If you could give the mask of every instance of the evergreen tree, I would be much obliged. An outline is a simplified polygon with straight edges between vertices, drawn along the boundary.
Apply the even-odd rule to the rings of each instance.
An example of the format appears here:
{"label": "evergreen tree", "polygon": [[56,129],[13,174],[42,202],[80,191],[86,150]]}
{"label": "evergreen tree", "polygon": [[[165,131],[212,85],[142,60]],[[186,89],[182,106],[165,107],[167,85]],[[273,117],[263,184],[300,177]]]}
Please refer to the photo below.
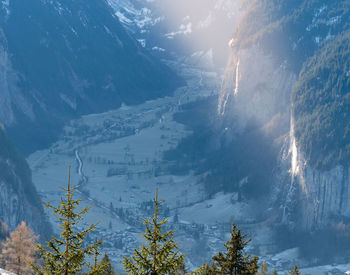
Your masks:
{"label": "evergreen tree", "polygon": [[268,275],[268,266],[266,262],[262,262],[260,266],[259,271],[257,274],[260,275]]}
{"label": "evergreen tree", "polygon": [[[69,166],[68,188],[62,188],[65,192],[65,198],[61,198],[61,202],[56,207],[47,202],[46,207],[53,210],[53,214],[58,216],[61,231],[59,236],[47,241],[46,245],[37,245],[43,259],[43,267],[32,265],[36,274],[45,275],[53,274],[68,275],[78,274],[82,273],[83,268],[89,266],[87,263],[87,257],[94,256],[101,242],[98,241],[92,245],[87,246],[84,242],[89,232],[95,229],[96,225],[90,225],[86,230],[78,230],[77,226],[83,218],[83,215],[89,211],[90,207],[84,208],[78,212],[76,209],[82,200],[74,199],[73,193],[78,187],[71,188],[70,181],[70,168]],[[90,272],[87,274],[96,274],[100,267],[90,267]]]}
{"label": "evergreen tree", "polygon": [[114,268],[110,259],[106,253],[105,252],[104,256],[101,261],[101,264],[103,267],[100,273],[102,275],[115,275]]}
{"label": "evergreen tree", "polygon": [[[93,261],[93,265],[92,265],[89,263],[87,264],[90,270],[89,275],[98,275],[113,274],[111,273],[107,273],[105,272],[107,268],[108,263],[103,260],[104,258],[99,263],[99,257],[101,254],[101,252],[99,250],[99,246],[101,243],[102,242],[96,239],[95,245],[91,246],[92,249],[91,249],[93,256],[94,254]],[[109,257],[105,254],[105,256]]]}
{"label": "evergreen tree", "polygon": [[192,274],[189,275],[213,275],[217,274],[216,268],[214,264],[210,265],[207,263],[206,263],[203,265],[198,269],[190,273]]}
{"label": "evergreen tree", "polygon": [[35,261],[35,255],[36,251],[35,242],[38,238],[31,229],[27,227],[24,220],[10,235],[6,240],[3,245],[1,253],[1,257],[6,269],[19,275],[31,274],[32,270],[30,263]]}
{"label": "evergreen tree", "polygon": [[227,251],[224,253],[220,252],[212,258],[217,267],[217,271],[219,274],[240,275],[247,275],[256,274],[258,270],[258,257],[252,257],[244,252],[244,248],[250,243],[251,239],[245,240],[247,234],[242,235],[241,230],[240,231],[234,223],[232,225],[231,239],[224,245]]}
{"label": "evergreen tree", "polygon": [[135,249],[133,255],[129,258],[124,257],[123,263],[125,271],[134,275],[142,274],[143,275],[147,274],[151,275],[172,274],[176,273],[178,269],[184,266],[184,255],[180,255],[177,245],[174,240],[174,231],[163,232],[167,219],[160,220],[158,215],[162,201],[158,201],[158,188],[154,200],[154,214],[151,219],[143,219],[146,232],[142,235],[146,241],[146,244],[141,246],[139,250]]}
{"label": "evergreen tree", "polygon": [[293,270],[289,272],[291,273],[288,274],[293,275],[301,275],[301,272],[299,270],[297,265],[295,265]]}
{"label": "evergreen tree", "polygon": [[278,273],[276,269],[274,269],[272,275],[278,275]]}
{"label": "evergreen tree", "polygon": [[176,268],[178,269],[176,270],[175,275],[184,275],[188,274],[186,268],[185,264],[184,263]]}

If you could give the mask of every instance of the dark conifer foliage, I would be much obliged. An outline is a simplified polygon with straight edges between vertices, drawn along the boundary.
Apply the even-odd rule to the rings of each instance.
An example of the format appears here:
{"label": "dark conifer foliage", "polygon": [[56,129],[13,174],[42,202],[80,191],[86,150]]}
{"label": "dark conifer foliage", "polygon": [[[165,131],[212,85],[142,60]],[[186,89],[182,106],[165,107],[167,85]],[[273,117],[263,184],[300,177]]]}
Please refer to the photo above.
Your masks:
{"label": "dark conifer foliage", "polygon": [[101,265],[103,265],[103,267],[100,273],[98,274],[105,275],[115,275],[114,268],[110,259],[108,255],[106,254],[105,253],[101,261]]}
{"label": "dark conifer foliage", "polygon": [[86,245],[84,242],[89,232],[95,229],[96,225],[90,225],[87,229],[80,231],[76,228],[80,221],[82,221],[84,215],[88,212],[90,208],[84,208],[79,211],[76,210],[82,200],[74,199],[73,193],[78,187],[71,187],[70,182],[70,166],[69,169],[68,188],[62,188],[65,192],[65,199],[61,198],[61,201],[58,206],[53,206],[49,203],[46,204],[46,207],[53,210],[53,215],[57,215],[60,223],[61,231],[59,237],[52,237],[52,239],[48,241],[46,245],[39,245],[38,248],[41,253],[44,262],[42,267],[35,265],[33,267],[37,275],[56,274],[66,275],[77,274],[82,274],[85,267],[89,267],[90,271],[86,274],[99,274],[98,272],[102,269],[101,265],[90,266],[87,262],[87,257],[96,255],[101,242],[97,241],[92,245]]}
{"label": "dark conifer foliage", "polygon": [[213,257],[214,264],[216,265],[216,269],[219,274],[242,275],[246,274],[247,275],[255,274],[258,270],[258,257],[254,256],[253,258],[250,254],[247,254],[244,250],[250,242],[251,238],[246,240],[247,234],[242,234],[240,228],[239,230],[234,223],[232,224],[231,239],[225,244],[226,252],[220,252]]}
{"label": "dark conifer foliage", "polygon": [[205,263],[198,269],[191,273],[191,275],[212,275],[217,274],[216,272],[216,268],[214,264],[209,265],[208,263]]}
{"label": "dark conifer foliage", "polygon": [[158,201],[158,188],[154,200],[154,216],[150,219],[144,219],[145,230],[146,232],[142,235],[146,241],[146,244],[141,246],[139,250],[135,249],[133,255],[129,258],[124,257],[124,261],[123,262],[125,270],[130,274],[148,274],[152,275],[169,274],[176,274],[178,270],[183,268],[184,264],[184,255],[180,254],[177,244],[174,240],[174,231],[165,232],[164,227],[167,222],[167,219],[160,219],[159,214],[160,207],[163,201]]}
{"label": "dark conifer foliage", "polygon": [[299,267],[295,265],[293,270],[288,274],[293,275],[301,275],[301,273],[298,268]]}

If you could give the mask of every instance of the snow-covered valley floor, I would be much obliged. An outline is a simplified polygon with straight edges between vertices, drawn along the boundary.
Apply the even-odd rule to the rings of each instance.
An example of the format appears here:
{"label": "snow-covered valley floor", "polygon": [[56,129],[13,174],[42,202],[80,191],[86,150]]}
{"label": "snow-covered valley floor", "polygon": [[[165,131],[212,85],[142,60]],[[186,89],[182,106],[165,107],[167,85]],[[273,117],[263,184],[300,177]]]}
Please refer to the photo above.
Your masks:
{"label": "snow-covered valley floor", "polygon": [[[121,270],[122,255],[127,256],[142,242],[141,233],[143,229],[141,218],[152,214],[151,201],[155,194],[155,189],[159,189],[160,198],[165,200],[162,214],[169,219],[169,228],[177,230],[176,237],[183,253],[187,255],[187,266],[189,270],[197,267],[209,260],[217,252],[223,249],[223,244],[229,236],[232,221],[238,221],[241,227],[253,237],[252,254],[257,254],[272,267],[277,267],[285,275],[285,270],[297,262],[297,250],[289,250],[276,255],[265,254],[266,249],[273,245],[269,231],[262,225],[255,221],[248,204],[236,202],[233,194],[218,193],[214,198],[208,199],[201,183],[201,176],[190,173],[180,176],[171,174],[167,168],[167,164],[163,159],[163,152],[175,147],[182,138],[191,133],[185,126],[174,121],[173,116],[181,105],[217,93],[220,88],[221,76],[212,72],[205,72],[193,67],[183,66],[181,73],[187,81],[187,86],[178,89],[173,96],[152,100],[136,106],[125,106],[105,113],[88,115],[67,124],[60,139],[49,148],[34,153],[27,158],[33,172],[33,180],[44,202],[58,203],[63,193],[60,188],[67,185],[68,165],[72,167],[71,179],[74,185],[80,185],[77,196],[84,199],[83,206],[93,206],[84,220],[83,226],[93,223],[98,223],[97,230],[91,238],[98,237],[104,241],[104,249],[111,257],[118,271]],[[350,266],[326,266],[301,270],[306,274],[335,274],[336,268],[342,272],[349,270]],[[48,212],[50,219],[55,223],[54,217]]]}
{"label": "snow-covered valley floor", "polygon": [[[86,198],[84,205],[94,205],[84,221],[86,224],[98,223],[97,235],[105,240],[105,248],[112,257],[116,264],[120,266],[121,255],[127,255],[141,242],[140,233],[143,229],[140,217],[150,214],[150,202],[154,196],[157,186],[161,198],[165,200],[164,215],[171,219],[169,225],[178,228],[177,237],[185,254],[190,255],[189,267],[200,265],[203,260],[210,258],[210,251],[198,254],[192,250],[202,251],[193,237],[204,224],[208,226],[204,230],[208,236],[199,243],[203,246],[212,245],[216,247],[217,242],[223,242],[225,235],[215,236],[209,233],[212,225],[215,229],[218,223],[226,223],[236,211],[236,206],[230,203],[230,196],[221,194],[209,202],[205,202],[206,196],[200,182],[200,177],[191,173],[181,176],[172,175],[167,170],[163,159],[163,152],[175,147],[181,139],[190,133],[185,126],[174,121],[173,114],[177,112],[180,105],[211,95],[219,90],[220,78],[216,73],[200,71],[194,68],[184,67],[183,72],[188,85],[177,90],[173,97],[167,97],[154,100],[135,106],[123,106],[119,109],[100,114],[92,114],[70,122],[65,128],[62,137],[48,149],[36,152],[27,158],[32,169],[34,182],[44,202],[57,203],[63,194],[59,187],[67,185],[68,165],[72,167],[71,181],[79,186],[78,195]],[[179,218],[176,224],[171,221],[175,215]],[[218,210],[220,215],[214,215]],[[54,223],[54,218],[48,213]]]}

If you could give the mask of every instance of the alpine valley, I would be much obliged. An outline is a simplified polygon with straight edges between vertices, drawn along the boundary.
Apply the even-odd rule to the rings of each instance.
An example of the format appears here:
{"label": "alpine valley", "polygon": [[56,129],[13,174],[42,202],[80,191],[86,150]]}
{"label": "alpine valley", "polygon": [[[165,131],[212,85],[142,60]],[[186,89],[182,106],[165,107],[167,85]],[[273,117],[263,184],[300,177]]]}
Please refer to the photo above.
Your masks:
{"label": "alpine valley", "polygon": [[140,237],[143,230],[142,218],[153,214],[152,201],[157,187],[165,202],[160,215],[169,219],[167,229],[176,229],[176,240],[185,256],[187,271],[196,269],[222,249],[229,236],[232,220],[253,238],[247,250],[283,275],[297,263],[303,274],[343,274],[350,269],[350,53],[350,2],[346,0],[333,1],[321,0],[105,0],[1,0],[0,8],[0,122],[3,126],[0,131],[0,220],[13,228],[24,219],[40,235],[45,236],[55,230],[57,221],[41,207],[40,201],[58,203],[63,193],[59,186],[66,186],[69,164],[72,168],[71,179],[84,206],[94,205],[84,221],[84,225],[98,222],[97,229],[88,239],[104,239],[103,251],[107,252],[118,272],[122,271],[122,256],[129,256],[143,241]]}

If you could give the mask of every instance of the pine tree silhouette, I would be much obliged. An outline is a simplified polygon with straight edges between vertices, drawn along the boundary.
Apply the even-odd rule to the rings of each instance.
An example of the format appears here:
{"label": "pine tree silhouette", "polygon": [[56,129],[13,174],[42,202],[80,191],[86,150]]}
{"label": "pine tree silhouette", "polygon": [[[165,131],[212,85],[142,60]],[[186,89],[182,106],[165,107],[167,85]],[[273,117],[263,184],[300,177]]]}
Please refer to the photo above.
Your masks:
{"label": "pine tree silhouette", "polygon": [[156,196],[153,201],[155,210],[153,217],[150,219],[143,219],[146,232],[142,235],[146,241],[146,244],[141,246],[139,250],[135,249],[133,255],[129,258],[124,257],[123,263],[125,271],[134,275],[147,275],[176,274],[177,270],[183,268],[184,264],[184,255],[181,255],[179,251],[176,243],[174,240],[174,231],[163,232],[163,228],[167,222],[167,219],[160,220],[158,215],[162,201],[158,201],[158,188],[156,191]]}
{"label": "pine tree silhouette", "polygon": [[297,265],[295,265],[293,270],[289,272],[291,273],[288,274],[293,275],[301,275],[301,272],[299,270]]}
{"label": "pine tree silhouette", "polygon": [[220,252],[212,258],[216,267],[218,274],[241,275],[247,275],[256,274],[258,267],[258,257],[254,256],[253,259],[250,254],[245,254],[244,248],[250,243],[251,239],[245,240],[248,234],[242,234],[241,232],[233,222],[232,224],[231,239],[224,245],[227,251],[224,253]]}
{"label": "pine tree silhouette", "polygon": [[69,166],[68,188],[62,188],[65,192],[65,198],[61,198],[61,202],[57,206],[53,206],[49,203],[46,204],[46,207],[53,210],[53,215],[57,215],[60,225],[61,231],[59,236],[47,241],[46,245],[37,245],[44,261],[43,267],[36,265],[32,265],[37,275],[44,275],[55,274],[66,275],[81,274],[84,267],[87,267],[91,270],[86,274],[99,274],[97,273],[101,268],[101,266],[89,266],[87,262],[87,257],[96,255],[96,252],[101,243],[100,241],[96,241],[93,245],[85,245],[85,239],[90,232],[95,229],[96,225],[90,225],[86,230],[78,230],[77,226],[85,214],[89,211],[91,207],[86,207],[79,211],[76,210],[82,200],[74,199],[73,193],[79,186],[71,188],[70,179],[70,168]]}
{"label": "pine tree silhouette", "polygon": [[104,256],[101,261],[101,263],[103,266],[103,267],[100,274],[103,275],[115,275],[114,269],[112,265],[111,261],[107,254],[104,254]]}

